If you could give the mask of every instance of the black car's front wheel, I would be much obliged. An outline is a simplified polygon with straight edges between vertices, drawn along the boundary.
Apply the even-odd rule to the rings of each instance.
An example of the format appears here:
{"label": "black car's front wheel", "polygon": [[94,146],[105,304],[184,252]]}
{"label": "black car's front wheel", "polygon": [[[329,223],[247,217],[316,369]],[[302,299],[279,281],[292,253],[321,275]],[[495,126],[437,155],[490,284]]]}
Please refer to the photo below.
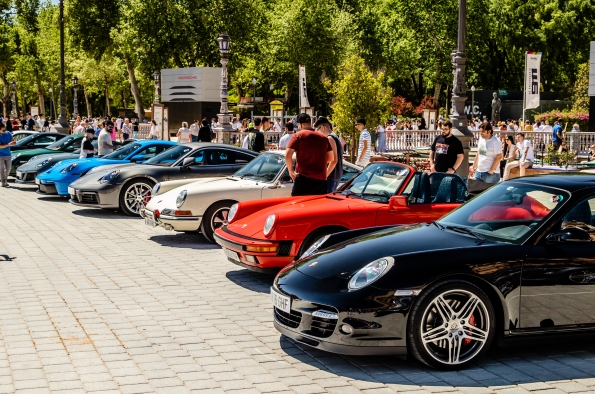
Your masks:
{"label": "black car's front wheel", "polygon": [[153,181],[142,179],[134,179],[123,185],[120,195],[120,209],[126,214],[130,216],[139,215],[141,210],[147,204],[151,197],[151,192],[154,185]]}
{"label": "black car's front wheel", "polygon": [[488,297],[480,288],[469,282],[460,280],[449,280],[435,285],[422,293],[412,309],[408,325],[407,343],[410,353],[420,361],[432,367],[445,370],[461,369],[474,362],[486,352],[494,338],[496,323],[494,309]]}

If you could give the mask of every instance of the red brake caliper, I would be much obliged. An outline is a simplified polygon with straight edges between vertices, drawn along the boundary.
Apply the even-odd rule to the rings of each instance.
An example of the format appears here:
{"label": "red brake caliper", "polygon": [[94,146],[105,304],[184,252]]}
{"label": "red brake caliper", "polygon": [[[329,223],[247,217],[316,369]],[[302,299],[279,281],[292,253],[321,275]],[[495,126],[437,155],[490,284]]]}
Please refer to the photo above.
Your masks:
{"label": "red brake caliper", "polygon": [[[469,325],[474,326],[476,325],[475,319],[473,315],[472,315],[469,320]],[[471,341],[471,339],[467,338],[463,340],[463,344],[464,346],[468,345]],[[472,329],[471,332],[473,331]]]}

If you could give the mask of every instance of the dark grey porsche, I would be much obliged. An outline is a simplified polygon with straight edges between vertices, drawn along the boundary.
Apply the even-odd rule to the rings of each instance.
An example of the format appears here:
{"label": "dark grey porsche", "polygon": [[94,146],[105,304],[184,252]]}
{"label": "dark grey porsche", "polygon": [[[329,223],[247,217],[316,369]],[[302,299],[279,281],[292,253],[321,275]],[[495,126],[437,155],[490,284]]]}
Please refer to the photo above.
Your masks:
{"label": "dark grey porsche", "polygon": [[173,147],[140,164],[129,164],[109,165],[95,168],[81,178],[70,184],[68,191],[72,204],[89,208],[118,208],[123,212],[129,215],[137,215],[150,199],[153,186],[159,182],[207,177],[219,177],[233,174],[257,156],[256,152],[228,145],[207,143],[189,143]]}

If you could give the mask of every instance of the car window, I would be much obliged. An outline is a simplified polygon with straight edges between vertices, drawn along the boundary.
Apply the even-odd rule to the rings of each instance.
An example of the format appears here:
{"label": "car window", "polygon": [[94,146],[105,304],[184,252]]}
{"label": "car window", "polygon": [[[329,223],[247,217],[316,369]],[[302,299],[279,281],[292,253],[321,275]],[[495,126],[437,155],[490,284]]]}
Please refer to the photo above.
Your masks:
{"label": "car window", "polygon": [[235,152],[235,163],[238,164],[246,164],[253,160],[255,158],[252,156],[248,155],[244,153],[239,152]]}
{"label": "car window", "polygon": [[145,164],[158,165],[171,165],[192,150],[192,148],[187,146],[181,145],[177,145],[166,149],[161,153],[157,155],[151,159],[145,162]]}
{"label": "car window", "polygon": [[237,177],[255,179],[261,181],[271,181],[276,178],[279,173],[285,166],[285,158],[279,154],[266,152],[260,155],[251,161],[235,173],[234,176]]}
{"label": "car window", "polygon": [[126,146],[111,153],[105,156],[104,155],[104,159],[117,160],[123,160],[132,153],[138,149],[143,145],[136,143],[135,144],[131,144]]}
{"label": "car window", "polygon": [[154,157],[158,154],[164,151],[167,147],[168,146],[159,145],[161,146],[151,146],[144,149],[136,153],[135,155],[142,155],[144,156],[146,160],[150,159]]}
{"label": "car window", "polygon": [[194,158],[194,162],[190,167],[207,165],[206,164],[205,155],[205,150],[197,150],[189,155],[188,157],[190,157]]}
{"label": "car window", "polygon": [[578,203],[563,217],[561,225],[561,230],[571,227],[577,227],[589,233],[591,240],[595,240],[595,224],[594,220],[595,216],[595,197],[590,197]]}
{"label": "car window", "polygon": [[341,178],[340,183],[344,183],[351,179],[358,173],[359,173],[359,169],[343,164],[342,169],[343,167],[343,173]]}
{"label": "car window", "polygon": [[354,197],[385,203],[398,191],[402,183],[409,174],[409,168],[392,163],[380,162],[376,163],[372,163],[359,173],[347,187],[342,189],[342,193],[356,196]]}
{"label": "car window", "polygon": [[206,164],[211,165],[221,165],[234,164],[233,156],[233,152],[223,149],[207,149],[205,152]]}
{"label": "car window", "polygon": [[67,146],[71,144],[75,138],[76,137],[71,136],[64,138],[60,139],[57,141],[46,147],[49,149],[58,150],[63,149]]}
{"label": "car window", "polygon": [[34,145],[45,145],[50,144],[56,141],[57,139],[57,137],[56,136],[48,135],[43,135],[45,136],[41,136],[34,141]]}

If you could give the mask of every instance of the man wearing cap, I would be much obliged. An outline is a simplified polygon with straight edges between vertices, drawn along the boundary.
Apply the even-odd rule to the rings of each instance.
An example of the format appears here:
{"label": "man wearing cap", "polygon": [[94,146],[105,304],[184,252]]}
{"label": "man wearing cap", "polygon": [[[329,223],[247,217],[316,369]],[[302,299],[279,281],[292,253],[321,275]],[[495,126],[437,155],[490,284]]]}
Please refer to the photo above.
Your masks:
{"label": "man wearing cap", "polygon": [[331,193],[336,190],[342,177],[342,148],[341,143],[337,135],[332,130],[332,125],[328,119],[324,117],[321,117],[315,122],[314,127],[319,131],[326,136],[330,143],[333,151],[333,161],[328,165],[327,172],[327,193]]}
{"label": "man wearing cap", "polygon": [[86,158],[93,157],[94,153],[95,153],[95,149],[92,143],[94,136],[94,130],[91,128],[87,128],[85,131],[85,136],[81,145],[81,150],[80,157],[78,157],[82,159]]}
{"label": "man wearing cap", "polygon": [[[290,177],[294,180],[294,184],[291,196],[321,195],[327,193],[327,181],[329,165],[334,159],[333,150],[330,142],[325,135],[320,132],[313,129],[311,123],[311,117],[307,114],[303,113],[297,116],[298,133],[294,134],[289,142],[285,157],[286,163]],[[296,161],[297,167],[294,172],[293,157],[294,152],[296,155]]]}

